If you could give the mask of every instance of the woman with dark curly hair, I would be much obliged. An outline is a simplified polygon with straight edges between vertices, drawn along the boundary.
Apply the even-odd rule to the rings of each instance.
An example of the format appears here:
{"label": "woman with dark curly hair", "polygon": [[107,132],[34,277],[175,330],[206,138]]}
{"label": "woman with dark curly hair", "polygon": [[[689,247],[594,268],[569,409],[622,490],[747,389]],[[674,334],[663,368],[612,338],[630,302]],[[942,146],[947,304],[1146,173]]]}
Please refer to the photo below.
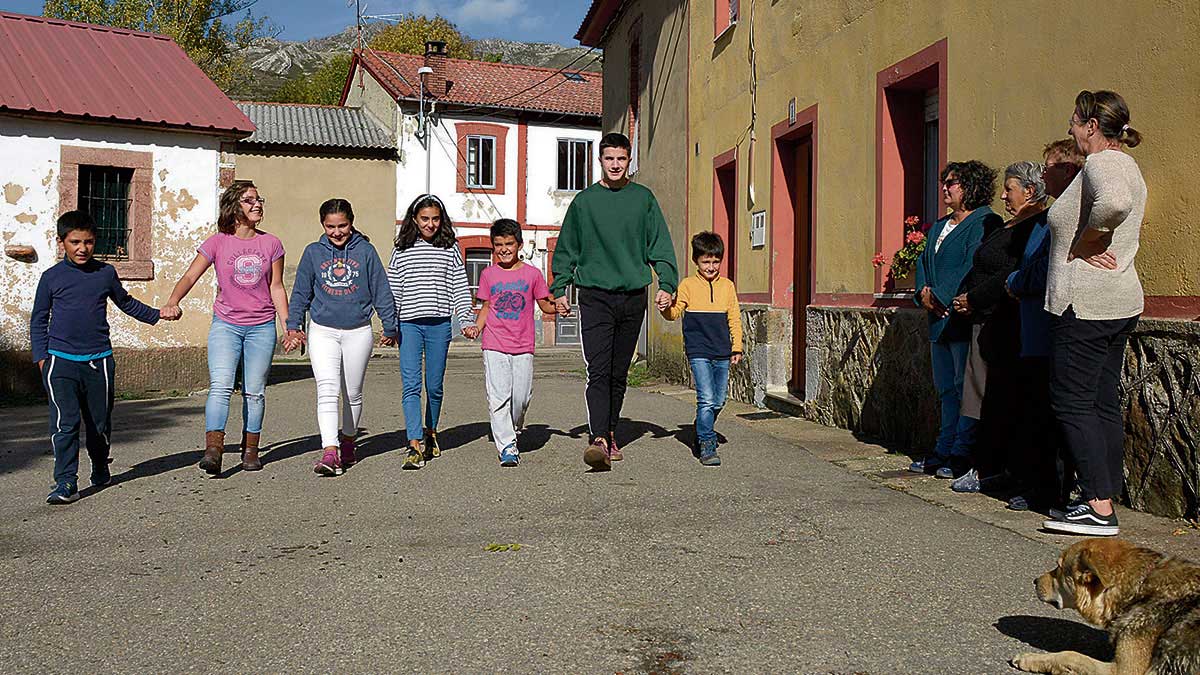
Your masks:
{"label": "woman with dark curly hair", "polygon": [[1068,131],[1086,158],[1083,168],[1047,213],[1051,239],[1047,277],[1046,308],[1052,315],[1051,404],[1068,450],[1075,460],[1082,502],[1070,505],[1065,512],[1052,509],[1044,527],[1052,531],[1093,536],[1117,536],[1119,527],[1112,500],[1123,492],[1124,432],[1119,388],[1127,341],[1143,310],[1143,290],[1134,264],[1147,197],[1147,187],[1136,161],[1121,148],[1139,146],[1142,135],[1130,126],[1130,112],[1122,96],[1110,91],[1083,91],[1077,96]]}
{"label": "woman with dark curly hair", "polygon": [[949,162],[941,174],[943,201],[951,213],[935,223],[929,231],[926,245],[916,264],[916,290],[913,301],[928,312],[933,378],[941,404],[941,419],[939,435],[932,456],[913,462],[909,470],[920,473],[931,473],[940,478],[956,478],[968,471],[968,458],[974,442],[976,419],[960,415],[964,372],[969,352],[971,334],[970,321],[949,311],[951,303],[971,267],[974,254],[986,232],[1003,225],[1003,220],[988,207],[995,193],[996,171],[977,161]]}

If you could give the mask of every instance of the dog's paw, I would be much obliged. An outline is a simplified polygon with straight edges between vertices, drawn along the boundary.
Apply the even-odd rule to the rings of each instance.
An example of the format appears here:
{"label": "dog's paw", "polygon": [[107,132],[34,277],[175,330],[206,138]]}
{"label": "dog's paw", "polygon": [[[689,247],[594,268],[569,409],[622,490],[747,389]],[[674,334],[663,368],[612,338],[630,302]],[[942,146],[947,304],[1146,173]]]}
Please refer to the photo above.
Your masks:
{"label": "dog's paw", "polygon": [[1045,665],[1045,654],[1025,653],[1017,656],[1010,660],[1010,665],[1015,668],[1024,672],[1041,673],[1051,672],[1043,669]]}

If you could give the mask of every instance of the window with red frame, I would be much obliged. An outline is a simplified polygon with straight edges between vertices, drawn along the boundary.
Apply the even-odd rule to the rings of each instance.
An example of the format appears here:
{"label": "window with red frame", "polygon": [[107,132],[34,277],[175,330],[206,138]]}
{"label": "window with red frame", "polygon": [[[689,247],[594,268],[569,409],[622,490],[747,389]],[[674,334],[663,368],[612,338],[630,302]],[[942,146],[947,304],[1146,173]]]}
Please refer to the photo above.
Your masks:
{"label": "window with red frame", "polygon": [[715,0],[714,31],[714,37],[719,37],[737,23],[739,14],[739,0]]}

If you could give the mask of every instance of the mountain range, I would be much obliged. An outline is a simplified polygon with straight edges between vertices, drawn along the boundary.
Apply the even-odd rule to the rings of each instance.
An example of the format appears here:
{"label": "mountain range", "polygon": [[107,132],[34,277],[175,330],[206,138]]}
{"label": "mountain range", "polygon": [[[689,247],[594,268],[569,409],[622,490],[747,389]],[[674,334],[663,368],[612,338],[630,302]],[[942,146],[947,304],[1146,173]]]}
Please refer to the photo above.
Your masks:
{"label": "mountain range", "polygon": [[[304,41],[286,41],[268,37],[257,39],[245,53],[255,77],[247,86],[230,93],[234,98],[264,101],[272,100],[275,92],[284,81],[293,77],[312,74],[331,57],[351,51],[356,46],[357,30],[352,26],[336,34]],[[599,54],[586,55],[588,49],[581,47],[569,47],[548,43],[535,43],[495,39],[483,39],[472,42],[478,54],[498,55],[503,63],[555,68],[560,68],[574,61],[572,69],[599,72],[601,68]],[[382,23],[364,24],[363,40],[368,41],[387,25]]]}

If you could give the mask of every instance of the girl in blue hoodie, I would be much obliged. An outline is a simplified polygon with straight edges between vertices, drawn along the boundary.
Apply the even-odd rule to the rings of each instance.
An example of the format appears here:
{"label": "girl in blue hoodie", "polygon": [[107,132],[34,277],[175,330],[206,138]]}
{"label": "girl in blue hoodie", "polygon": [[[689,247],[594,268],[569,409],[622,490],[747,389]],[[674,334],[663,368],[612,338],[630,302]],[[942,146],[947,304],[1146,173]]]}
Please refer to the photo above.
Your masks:
{"label": "girl in blue hoodie", "polygon": [[[317,417],[324,453],[313,469],[319,475],[336,476],[355,463],[355,444],[363,403],[363,384],[374,341],[371,323],[372,312],[378,313],[383,329],[380,346],[395,346],[397,333],[396,314],[385,269],[378,254],[367,238],[353,228],[354,215],[351,204],[343,199],[329,199],[320,206],[320,215],[325,234],[305,248],[298,266],[289,308],[285,349],[290,351],[303,343],[307,344],[317,390]],[[302,329],[306,313],[309,319],[307,331]],[[339,398],[342,400],[339,435]]]}

